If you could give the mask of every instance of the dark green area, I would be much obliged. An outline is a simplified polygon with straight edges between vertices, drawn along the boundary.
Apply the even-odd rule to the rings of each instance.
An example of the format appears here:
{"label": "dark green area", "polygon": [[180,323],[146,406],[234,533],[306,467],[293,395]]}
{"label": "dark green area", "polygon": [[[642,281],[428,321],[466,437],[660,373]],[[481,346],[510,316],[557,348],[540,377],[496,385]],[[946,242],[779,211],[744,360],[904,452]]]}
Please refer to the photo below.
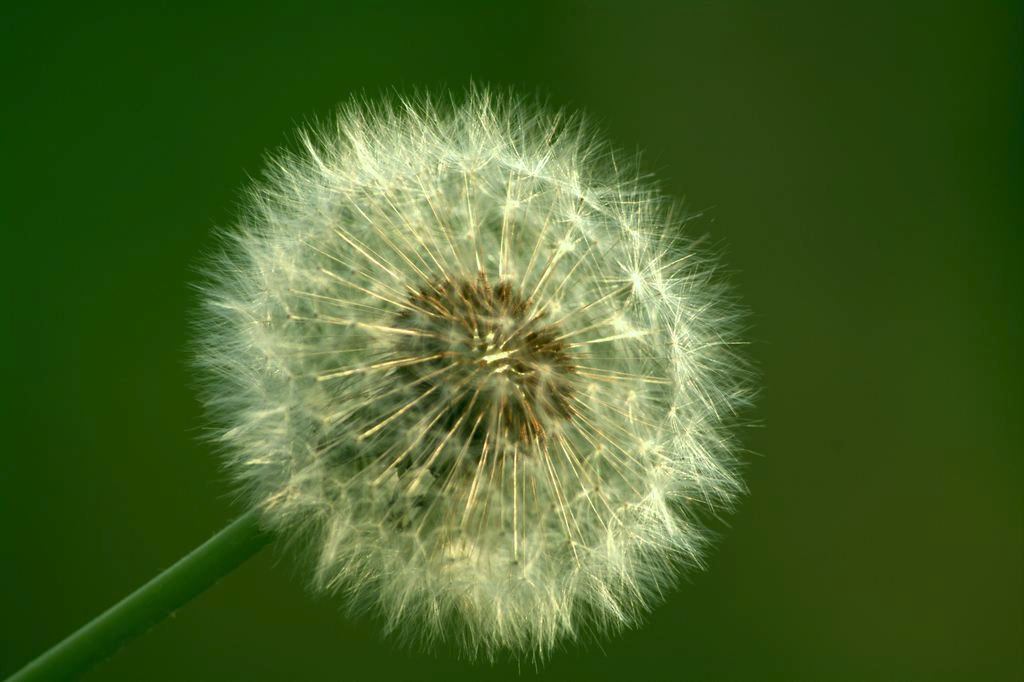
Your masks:
{"label": "dark green area", "polygon": [[260,510],[251,509],[244,513],[211,538],[133,592],[44,652],[10,678],[10,682],[28,682],[76,677],[91,669],[167,618],[175,611],[216,584],[265,547],[274,538],[260,526]]}
{"label": "dark green area", "polygon": [[[765,387],[748,434],[750,495],[725,525],[706,572],[691,574],[640,629],[587,648],[566,647],[540,672],[544,679],[1010,680],[1024,677],[1022,591],[1021,258],[1024,116],[1021,6],[1010,3],[750,3],[609,5],[532,3],[363,9],[283,3],[274,11],[245,3],[200,10],[169,3],[122,7],[75,5],[0,10],[2,185],[0,216],[4,441],[0,458],[0,676],[13,670],[182,556],[241,512],[213,454],[199,438],[204,423],[187,366],[188,320],[196,306],[194,267],[213,246],[213,226],[231,224],[248,177],[258,175],[265,152],[288,142],[292,127],[355,94],[479,83],[507,86],[589,112],[621,147],[645,149],[646,167],[705,217],[693,226],[722,249],[738,291],[753,312],[751,338]],[[92,673],[94,680],[273,679],[514,679],[512,664],[480,665],[399,650],[371,622],[340,616],[338,601],[309,596],[300,567],[279,547],[258,557]]]}

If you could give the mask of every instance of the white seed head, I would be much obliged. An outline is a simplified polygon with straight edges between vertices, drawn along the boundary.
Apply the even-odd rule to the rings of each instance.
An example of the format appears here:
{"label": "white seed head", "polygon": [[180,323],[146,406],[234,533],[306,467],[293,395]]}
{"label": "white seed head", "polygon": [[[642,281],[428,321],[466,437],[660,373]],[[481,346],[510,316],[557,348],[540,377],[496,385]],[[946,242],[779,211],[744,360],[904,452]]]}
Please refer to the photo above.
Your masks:
{"label": "white seed head", "polygon": [[420,99],[376,106],[351,105],[330,125],[302,135],[301,152],[277,155],[264,182],[252,191],[246,215],[211,270],[198,360],[207,375],[207,402],[218,417],[231,471],[273,528],[312,540],[316,586],[348,593],[349,603],[381,613],[388,627],[423,641],[452,641],[469,655],[543,654],[561,639],[635,623],[685,564],[697,564],[706,539],[699,514],[726,506],[739,490],[729,426],[746,393],[744,363],[734,354],[736,316],[707,265],[693,254],[669,205],[595,141],[582,121],[476,88],[459,104]]}

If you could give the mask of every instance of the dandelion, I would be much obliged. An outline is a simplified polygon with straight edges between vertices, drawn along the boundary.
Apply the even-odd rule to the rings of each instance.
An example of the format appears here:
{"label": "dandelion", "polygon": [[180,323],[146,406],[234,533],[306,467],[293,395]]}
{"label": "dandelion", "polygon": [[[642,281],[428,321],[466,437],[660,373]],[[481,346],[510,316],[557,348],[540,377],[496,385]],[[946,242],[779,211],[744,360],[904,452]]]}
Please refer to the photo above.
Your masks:
{"label": "dandelion", "polygon": [[230,469],[271,528],[313,539],[316,587],[346,593],[351,604],[380,613],[389,629],[423,641],[451,641],[472,655],[509,651],[542,655],[561,639],[632,624],[674,580],[678,566],[699,563],[705,540],[698,513],[725,507],[739,490],[727,427],[745,396],[742,365],[733,351],[736,317],[707,266],[687,246],[666,202],[616,161],[579,120],[476,89],[463,104],[441,105],[427,99],[383,106],[351,105],[329,126],[301,135],[301,152],[277,155],[265,181],[251,192],[249,210],[211,274],[200,362],[208,372],[207,401],[221,420]]}
{"label": "dandelion", "polygon": [[345,593],[352,608],[376,611],[389,629],[419,643],[449,642],[471,656],[545,656],[556,643],[637,623],[686,565],[699,565],[707,541],[700,517],[726,508],[741,490],[730,429],[750,387],[743,359],[736,355],[737,315],[708,261],[699,259],[669,204],[599,142],[580,118],[550,113],[520,100],[474,88],[460,105],[423,98],[376,106],[352,104],[329,126],[301,134],[301,152],[278,154],[264,181],[250,191],[247,213],[210,269],[197,356],[230,470],[251,501],[251,510],[145,585],[22,668],[12,681],[75,677],[216,581],[267,543],[269,529],[312,546],[315,587]]}

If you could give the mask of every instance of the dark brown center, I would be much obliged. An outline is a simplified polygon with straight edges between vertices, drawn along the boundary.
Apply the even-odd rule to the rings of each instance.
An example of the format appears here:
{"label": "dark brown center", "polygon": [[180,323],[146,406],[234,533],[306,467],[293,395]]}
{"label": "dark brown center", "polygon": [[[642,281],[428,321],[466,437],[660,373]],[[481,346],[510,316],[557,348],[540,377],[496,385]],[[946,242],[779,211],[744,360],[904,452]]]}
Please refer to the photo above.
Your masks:
{"label": "dark brown center", "polygon": [[444,410],[436,423],[451,433],[458,432],[476,442],[487,441],[492,449],[534,444],[546,438],[550,430],[571,417],[572,378],[575,368],[559,327],[550,323],[514,285],[504,281],[492,286],[482,271],[475,279],[441,277],[417,289],[409,289],[407,307],[401,312],[398,326],[409,331],[398,342],[402,356],[430,359],[403,367],[400,372],[421,392],[431,391]]}

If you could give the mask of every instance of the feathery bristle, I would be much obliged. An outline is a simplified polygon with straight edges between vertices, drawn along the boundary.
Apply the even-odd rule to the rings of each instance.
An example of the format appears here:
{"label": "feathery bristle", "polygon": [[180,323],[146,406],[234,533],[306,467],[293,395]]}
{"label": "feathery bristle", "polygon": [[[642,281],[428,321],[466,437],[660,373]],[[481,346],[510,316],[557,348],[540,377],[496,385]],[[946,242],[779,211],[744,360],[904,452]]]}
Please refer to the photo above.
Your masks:
{"label": "feathery bristle", "polygon": [[394,628],[423,641],[455,641],[470,655],[509,651],[543,656],[558,640],[633,623],[674,579],[678,566],[697,563],[706,537],[697,517],[702,509],[725,507],[740,489],[728,428],[748,393],[743,360],[735,354],[736,314],[706,264],[690,251],[662,198],[625,171],[579,121],[477,89],[462,104],[443,106],[427,99],[380,106],[352,105],[339,115],[335,126],[304,135],[302,152],[277,156],[265,181],[252,191],[248,213],[210,274],[198,361],[207,373],[207,402],[219,418],[231,470],[272,527],[313,537],[317,586],[348,592],[352,605],[373,608]]}

